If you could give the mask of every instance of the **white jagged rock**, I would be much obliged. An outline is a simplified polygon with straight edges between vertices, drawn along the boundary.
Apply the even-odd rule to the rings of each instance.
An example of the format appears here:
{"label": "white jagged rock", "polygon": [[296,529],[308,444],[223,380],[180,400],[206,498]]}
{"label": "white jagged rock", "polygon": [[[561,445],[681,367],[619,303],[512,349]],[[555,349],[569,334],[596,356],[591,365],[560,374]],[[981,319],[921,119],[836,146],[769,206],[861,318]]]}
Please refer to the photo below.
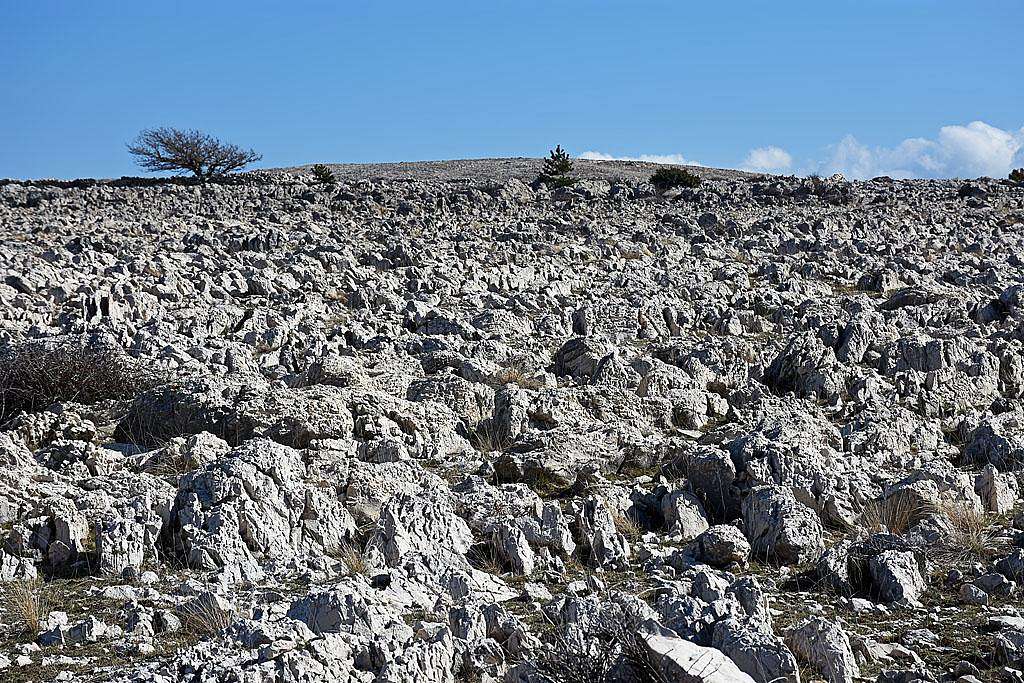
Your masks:
{"label": "white jagged rock", "polygon": [[[4,182],[0,193],[0,593],[28,601],[59,586],[69,594],[28,640],[0,646],[0,677],[57,670],[63,679],[93,678],[128,683],[386,682],[475,680],[535,683],[552,652],[591,671],[602,649],[637,646],[656,660],[665,680],[796,681],[798,663],[831,682],[857,679],[857,660],[894,678],[998,677],[1021,659],[1019,617],[999,614],[982,626],[992,636],[958,642],[965,664],[941,671],[920,650],[975,611],[1018,603],[1024,568],[1019,536],[1024,443],[1023,185],[1011,181],[771,176],[701,167],[699,187],[655,188],[647,163],[576,160],[577,183],[537,182],[536,159],[495,159],[386,165],[333,165],[334,184],[302,166],[191,184],[183,179]],[[957,541],[957,525],[983,515],[995,552],[928,584],[929,562]],[[908,622],[901,644],[870,630],[882,613]],[[842,599],[810,602],[793,591],[812,578]],[[851,644],[835,614],[846,605],[863,617]],[[776,633],[772,610],[782,607],[790,627]],[[609,661],[613,677],[629,677],[625,661]],[[23,627],[5,613],[4,633]],[[934,599],[954,607],[922,612]]]}
{"label": "white jagged rock", "polygon": [[831,683],[850,683],[861,674],[856,662],[847,633],[840,625],[820,617],[810,617],[787,629],[784,634],[785,642],[797,657],[815,668]]}
{"label": "white jagged rock", "polygon": [[677,637],[662,635],[647,635],[642,639],[647,655],[662,676],[669,680],[681,683],[756,683],[754,679],[744,672],[718,649],[704,647]]}
{"label": "white jagged rock", "polygon": [[824,549],[821,523],[814,511],[790,496],[786,490],[776,486],[761,486],[752,490],[743,503],[743,516],[746,535],[751,544],[753,557],[762,557],[788,564],[798,564],[818,557]]}
{"label": "white jagged rock", "polygon": [[879,598],[884,602],[905,602],[913,605],[920,604],[918,599],[928,586],[922,575],[914,553],[907,551],[887,550],[876,555],[870,559],[869,565],[872,582],[878,592]]}

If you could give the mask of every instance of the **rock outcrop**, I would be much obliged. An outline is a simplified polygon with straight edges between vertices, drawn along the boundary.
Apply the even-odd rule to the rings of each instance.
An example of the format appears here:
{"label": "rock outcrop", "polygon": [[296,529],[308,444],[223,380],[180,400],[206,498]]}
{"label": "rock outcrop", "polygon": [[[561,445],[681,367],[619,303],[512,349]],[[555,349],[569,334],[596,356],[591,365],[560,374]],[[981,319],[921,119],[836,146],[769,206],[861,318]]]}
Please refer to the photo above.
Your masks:
{"label": "rock outcrop", "polygon": [[9,183],[0,192],[0,596],[0,680],[111,680],[126,683],[289,681],[559,683],[584,669],[588,680],[799,681],[801,672],[844,683],[877,675],[880,681],[1010,680],[1024,665],[1024,514],[1024,187],[1006,182],[772,177],[700,168],[701,186],[660,193],[647,181],[653,166],[580,161],[581,182],[557,189],[531,183],[536,171],[529,159],[339,169],[336,186],[316,184],[307,169],[241,175],[226,183]]}

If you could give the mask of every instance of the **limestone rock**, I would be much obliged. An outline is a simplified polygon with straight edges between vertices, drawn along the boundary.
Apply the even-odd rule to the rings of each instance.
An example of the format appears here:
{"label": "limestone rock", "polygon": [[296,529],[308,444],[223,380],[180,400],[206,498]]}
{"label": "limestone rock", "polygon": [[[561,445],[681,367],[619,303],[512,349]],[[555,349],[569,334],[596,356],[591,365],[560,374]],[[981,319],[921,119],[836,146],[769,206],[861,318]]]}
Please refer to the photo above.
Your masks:
{"label": "limestone rock", "polygon": [[798,564],[819,556],[823,550],[822,529],[820,521],[814,511],[787,495],[784,489],[774,486],[764,486],[753,489],[743,503],[743,514],[746,534],[755,557],[765,557],[781,563]]}
{"label": "limestone rock", "polygon": [[838,624],[819,617],[810,617],[786,630],[784,637],[787,644],[796,656],[816,669],[831,683],[850,683],[861,675],[853,654],[849,638],[844,629]]}

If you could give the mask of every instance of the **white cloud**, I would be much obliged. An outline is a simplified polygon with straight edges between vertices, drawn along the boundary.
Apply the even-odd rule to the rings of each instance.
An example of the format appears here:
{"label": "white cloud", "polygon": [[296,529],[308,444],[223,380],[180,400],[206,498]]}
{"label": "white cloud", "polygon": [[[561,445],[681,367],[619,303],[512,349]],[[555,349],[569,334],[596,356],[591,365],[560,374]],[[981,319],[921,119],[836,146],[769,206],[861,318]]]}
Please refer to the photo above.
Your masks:
{"label": "white cloud", "polygon": [[751,149],[747,156],[741,164],[741,168],[748,171],[765,173],[786,171],[792,166],[792,156],[784,149],[774,146]]}
{"label": "white cloud", "polygon": [[[1018,130],[1004,130],[981,121],[975,121],[967,124],[943,126],[933,138],[908,138],[892,147],[865,145],[852,135],[847,135],[837,143],[826,147],[824,157],[796,164],[790,153],[781,147],[771,145],[752,149],[738,166],[743,170],[766,173],[817,173],[828,175],[839,172],[849,178],[862,179],[885,175],[897,178],[929,178],[990,176],[999,178],[1007,176],[1011,169],[1024,167],[1024,126]],[[633,156],[618,156],[598,151],[585,151],[578,158],[593,160],[618,160],[701,166],[699,162],[686,158],[681,154],[644,154]]]}
{"label": "white cloud", "polygon": [[981,176],[1004,177],[1014,166],[1024,164],[1024,127],[1016,131],[1003,130],[980,121],[975,121],[965,125],[951,125],[942,127],[935,139],[909,138],[894,147],[867,147],[850,134],[828,149],[828,159],[810,165],[812,169],[825,174],[839,172],[851,178],[867,178],[884,175],[900,178],[926,177],[974,177]]}
{"label": "white cloud", "polygon": [[602,152],[596,151],[586,151],[579,155],[578,158],[588,160],[593,160],[610,161],[614,160],[623,161],[640,161],[649,163],[683,165],[702,166],[699,162],[685,158],[683,154],[644,154],[637,156],[616,156]]}

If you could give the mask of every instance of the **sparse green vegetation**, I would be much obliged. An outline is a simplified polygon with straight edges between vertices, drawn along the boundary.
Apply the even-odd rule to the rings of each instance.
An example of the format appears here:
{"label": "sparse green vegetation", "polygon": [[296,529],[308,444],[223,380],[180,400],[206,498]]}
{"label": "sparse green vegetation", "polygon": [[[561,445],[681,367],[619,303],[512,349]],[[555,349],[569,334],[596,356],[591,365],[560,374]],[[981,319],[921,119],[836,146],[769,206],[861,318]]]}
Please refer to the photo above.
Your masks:
{"label": "sparse green vegetation", "polygon": [[331,169],[327,166],[323,164],[317,164],[312,167],[312,172],[315,182],[322,185],[333,186],[337,183],[337,178]]}
{"label": "sparse green vegetation", "polygon": [[1011,171],[1009,175],[1009,180],[1018,183],[1024,184],[1024,168],[1019,168]]}
{"label": "sparse green vegetation", "polygon": [[673,167],[665,167],[657,170],[650,178],[650,182],[661,192],[676,188],[696,188],[701,184],[701,180],[699,176],[685,169]]}

